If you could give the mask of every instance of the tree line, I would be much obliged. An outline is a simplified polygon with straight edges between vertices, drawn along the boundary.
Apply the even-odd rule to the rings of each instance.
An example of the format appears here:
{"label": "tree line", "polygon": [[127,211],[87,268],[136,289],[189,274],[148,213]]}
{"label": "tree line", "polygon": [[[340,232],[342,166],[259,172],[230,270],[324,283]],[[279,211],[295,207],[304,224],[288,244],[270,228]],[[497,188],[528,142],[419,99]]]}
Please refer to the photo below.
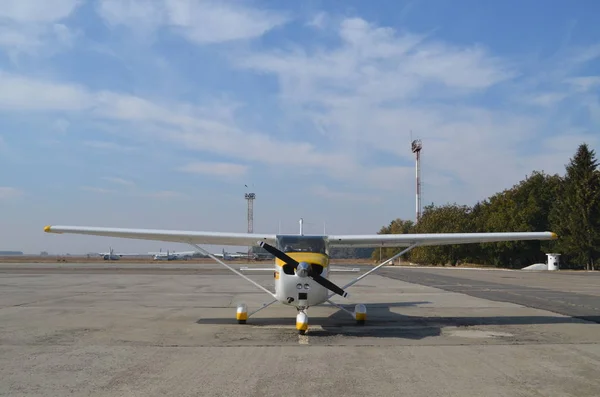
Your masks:
{"label": "tree line", "polygon": [[[594,151],[585,143],[580,145],[568,164],[564,176],[550,175],[540,171],[535,171],[510,189],[505,190],[471,206],[455,204],[429,205],[424,208],[418,223],[408,220],[396,219],[380,229],[379,234],[416,233],[519,232],[552,231],[558,234],[558,240],[546,241],[524,241],[421,247],[417,247],[404,256],[413,263],[433,265],[456,265],[460,263],[474,263],[499,267],[520,268],[536,263],[543,263],[547,261],[546,253],[560,253],[561,268],[582,269],[600,268],[600,173]],[[375,260],[388,258],[399,252],[401,248],[374,249],[370,257]]]}

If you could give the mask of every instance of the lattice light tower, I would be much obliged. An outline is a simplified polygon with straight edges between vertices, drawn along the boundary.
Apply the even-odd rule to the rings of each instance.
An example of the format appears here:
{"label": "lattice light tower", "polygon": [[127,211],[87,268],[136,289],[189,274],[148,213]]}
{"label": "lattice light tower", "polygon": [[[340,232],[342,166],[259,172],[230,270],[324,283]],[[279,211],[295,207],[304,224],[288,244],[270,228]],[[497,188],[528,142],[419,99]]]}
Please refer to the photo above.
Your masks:
{"label": "lattice light tower", "polygon": [[247,201],[247,211],[248,229],[248,233],[253,233],[253,202],[255,198],[255,193],[245,193],[245,198]]}
{"label": "lattice light tower", "polygon": [[[255,193],[245,193],[245,198],[247,201],[247,213],[248,229],[248,233],[253,233],[253,203],[256,197]],[[248,260],[250,260],[250,257],[252,253],[252,246],[248,246]]]}
{"label": "lattice light tower", "polygon": [[421,213],[421,187],[420,166],[421,156],[422,144],[421,140],[413,140],[411,144],[411,148],[413,153],[415,153],[416,159],[416,222],[420,221]]}

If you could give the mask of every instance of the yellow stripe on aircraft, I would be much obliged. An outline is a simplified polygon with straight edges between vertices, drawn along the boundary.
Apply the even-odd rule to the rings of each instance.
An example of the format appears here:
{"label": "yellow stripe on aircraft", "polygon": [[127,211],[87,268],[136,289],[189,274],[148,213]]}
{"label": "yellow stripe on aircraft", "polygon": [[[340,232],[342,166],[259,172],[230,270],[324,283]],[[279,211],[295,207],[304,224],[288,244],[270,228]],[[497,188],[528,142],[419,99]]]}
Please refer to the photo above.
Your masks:
{"label": "yellow stripe on aircraft", "polygon": [[[327,267],[329,263],[329,256],[320,253],[300,252],[288,252],[287,255],[299,262],[304,262],[311,263],[323,266],[323,267]],[[281,267],[286,263],[277,258],[276,259],[276,264]]]}

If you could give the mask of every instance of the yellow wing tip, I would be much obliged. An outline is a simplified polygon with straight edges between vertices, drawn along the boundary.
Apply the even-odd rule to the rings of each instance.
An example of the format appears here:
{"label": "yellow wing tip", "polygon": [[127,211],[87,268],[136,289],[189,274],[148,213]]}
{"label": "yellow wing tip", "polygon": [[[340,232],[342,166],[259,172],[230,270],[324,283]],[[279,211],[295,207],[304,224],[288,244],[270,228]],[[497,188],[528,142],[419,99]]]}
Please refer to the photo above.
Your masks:
{"label": "yellow wing tip", "polygon": [[44,227],[44,232],[49,232],[51,231],[51,227],[52,226],[48,225]]}
{"label": "yellow wing tip", "polygon": [[555,240],[559,238],[558,237],[556,233],[552,232],[551,233],[551,239]]}

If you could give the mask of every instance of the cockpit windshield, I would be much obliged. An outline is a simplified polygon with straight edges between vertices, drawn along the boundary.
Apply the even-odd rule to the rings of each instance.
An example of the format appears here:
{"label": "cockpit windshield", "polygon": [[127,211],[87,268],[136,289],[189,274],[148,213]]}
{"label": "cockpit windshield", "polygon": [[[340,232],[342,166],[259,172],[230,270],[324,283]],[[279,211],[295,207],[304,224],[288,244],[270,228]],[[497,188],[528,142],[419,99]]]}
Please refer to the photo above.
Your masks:
{"label": "cockpit windshield", "polygon": [[326,242],[324,238],[320,236],[307,236],[294,235],[290,236],[277,236],[277,247],[284,252],[304,252],[319,253],[328,255],[328,251]]}

